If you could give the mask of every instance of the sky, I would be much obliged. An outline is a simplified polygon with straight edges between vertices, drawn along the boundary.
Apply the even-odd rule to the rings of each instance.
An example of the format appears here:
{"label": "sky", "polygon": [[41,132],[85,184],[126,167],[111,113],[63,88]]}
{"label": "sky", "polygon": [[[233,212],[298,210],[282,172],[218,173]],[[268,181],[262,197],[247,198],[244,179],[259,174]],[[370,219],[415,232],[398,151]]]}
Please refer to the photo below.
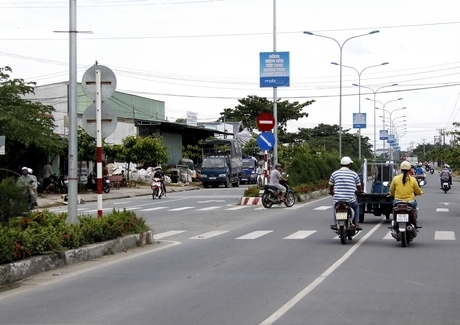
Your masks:
{"label": "sky", "polygon": [[[166,114],[169,120],[185,118],[188,111],[197,113],[198,122],[214,122],[225,108],[234,108],[240,99],[252,95],[274,99],[273,88],[260,88],[260,52],[289,52],[289,71],[290,87],[277,87],[276,98],[293,102],[316,101],[304,109],[310,116],[288,122],[288,130],[295,133],[298,128],[312,128],[320,124],[339,124],[353,132],[353,113],[366,113],[367,123],[361,133],[382,149],[384,142],[378,139],[382,128],[396,130],[402,151],[426,143],[433,143],[442,131],[454,131],[453,122],[460,122],[460,41],[460,0],[156,0],[77,0],[77,47],[78,83],[88,68],[97,62],[110,68],[117,76],[117,90],[165,102]],[[14,70],[10,76],[43,85],[69,80],[69,33],[55,33],[69,30],[69,0],[0,0],[0,66],[9,66]],[[340,57],[342,57],[342,85],[340,89],[340,65]]]}

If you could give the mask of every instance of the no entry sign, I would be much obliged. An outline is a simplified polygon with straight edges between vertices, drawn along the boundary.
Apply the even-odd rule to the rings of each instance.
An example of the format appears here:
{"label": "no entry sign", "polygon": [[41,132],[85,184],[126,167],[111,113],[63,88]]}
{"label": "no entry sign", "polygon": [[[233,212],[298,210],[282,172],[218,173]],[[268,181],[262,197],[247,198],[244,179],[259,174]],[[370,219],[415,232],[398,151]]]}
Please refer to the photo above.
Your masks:
{"label": "no entry sign", "polygon": [[258,129],[262,131],[269,131],[274,128],[275,122],[274,116],[272,114],[268,113],[262,113],[257,117],[256,121]]}

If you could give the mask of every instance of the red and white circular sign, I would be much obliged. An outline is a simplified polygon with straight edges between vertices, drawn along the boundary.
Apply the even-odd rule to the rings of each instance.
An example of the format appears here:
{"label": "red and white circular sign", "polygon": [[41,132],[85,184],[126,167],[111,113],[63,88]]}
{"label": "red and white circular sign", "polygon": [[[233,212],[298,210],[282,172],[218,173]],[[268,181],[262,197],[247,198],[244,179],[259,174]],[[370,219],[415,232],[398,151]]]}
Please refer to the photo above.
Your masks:
{"label": "red and white circular sign", "polygon": [[269,131],[274,128],[275,122],[274,116],[270,113],[264,112],[266,113],[262,113],[257,117],[256,121],[258,129],[262,131]]}

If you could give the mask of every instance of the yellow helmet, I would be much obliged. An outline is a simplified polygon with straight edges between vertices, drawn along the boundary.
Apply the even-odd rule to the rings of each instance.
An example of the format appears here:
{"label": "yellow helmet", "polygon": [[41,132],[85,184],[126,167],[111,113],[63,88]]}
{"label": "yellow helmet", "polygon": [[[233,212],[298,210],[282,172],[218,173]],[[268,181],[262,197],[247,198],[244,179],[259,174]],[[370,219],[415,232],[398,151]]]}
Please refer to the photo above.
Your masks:
{"label": "yellow helmet", "polygon": [[410,170],[411,168],[411,164],[407,161],[403,161],[400,166],[400,169],[403,170]]}

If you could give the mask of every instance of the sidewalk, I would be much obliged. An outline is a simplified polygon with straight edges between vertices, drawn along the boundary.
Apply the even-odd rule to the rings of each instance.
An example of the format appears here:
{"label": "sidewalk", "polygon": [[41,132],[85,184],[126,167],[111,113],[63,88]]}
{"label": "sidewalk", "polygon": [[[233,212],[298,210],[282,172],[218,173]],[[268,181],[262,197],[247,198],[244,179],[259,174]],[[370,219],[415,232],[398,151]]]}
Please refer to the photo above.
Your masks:
{"label": "sidewalk", "polygon": [[[120,189],[116,189],[112,188],[109,193],[102,193],[103,200],[108,200],[141,196],[147,196],[152,194],[151,186],[147,186],[125,187],[121,187]],[[39,195],[37,202],[38,204],[38,208],[45,208],[49,207],[65,205],[64,201],[62,197],[65,194],[51,194],[43,193]],[[168,184],[167,189],[168,193],[185,191],[201,189],[201,187],[196,185],[186,185],[188,186]],[[78,195],[81,200],[80,204],[84,204],[86,202],[93,202],[97,201],[98,194],[94,192],[87,192],[85,193],[79,193]]]}

